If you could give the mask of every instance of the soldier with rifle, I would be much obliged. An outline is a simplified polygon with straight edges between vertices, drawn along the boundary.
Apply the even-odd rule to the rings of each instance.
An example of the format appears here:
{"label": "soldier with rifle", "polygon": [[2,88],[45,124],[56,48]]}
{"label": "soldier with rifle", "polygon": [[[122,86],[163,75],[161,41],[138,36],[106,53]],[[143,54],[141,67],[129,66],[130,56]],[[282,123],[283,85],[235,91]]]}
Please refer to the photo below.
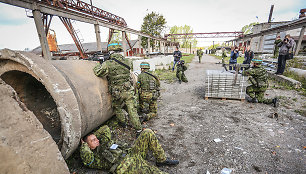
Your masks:
{"label": "soldier with rifle", "polygon": [[254,59],[253,60],[253,67],[247,70],[243,71],[243,75],[245,75],[249,76],[249,82],[252,84],[246,88],[246,92],[248,96],[249,95],[251,99],[247,100],[250,102],[255,103],[259,103],[272,104],[273,102],[274,107],[277,107],[278,99],[276,98],[272,99],[268,99],[264,97],[264,94],[268,87],[268,82],[267,71],[261,66],[262,60]]}
{"label": "soldier with rifle", "polygon": [[154,75],[149,72],[150,66],[151,65],[147,62],[142,62],[140,65],[141,70],[141,74],[138,76],[138,80],[137,85],[139,96],[139,101],[140,109],[143,114],[142,115],[143,120],[141,121],[146,121],[154,117],[156,117],[157,113],[157,100],[160,95],[160,82],[158,78]]}
{"label": "soldier with rifle", "polygon": [[129,120],[132,125],[137,131],[141,131],[142,128],[137,111],[135,94],[132,79],[130,75],[130,71],[132,70],[132,63],[129,59],[125,59],[121,54],[111,54],[109,59],[103,63],[99,63],[95,66],[93,70],[96,76],[101,77],[106,77],[108,81],[109,88],[109,92],[112,97],[112,106],[117,119],[122,126],[125,127],[127,122],[125,115],[122,108],[126,108],[127,112],[128,112]]}

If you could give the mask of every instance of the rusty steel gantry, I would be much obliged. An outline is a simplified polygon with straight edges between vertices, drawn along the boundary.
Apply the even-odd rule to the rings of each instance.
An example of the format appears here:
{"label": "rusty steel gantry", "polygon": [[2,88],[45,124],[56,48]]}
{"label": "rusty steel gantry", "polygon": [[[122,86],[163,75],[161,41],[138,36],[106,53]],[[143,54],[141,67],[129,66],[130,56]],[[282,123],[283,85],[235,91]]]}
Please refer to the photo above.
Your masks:
{"label": "rusty steel gantry", "polygon": [[191,33],[173,34],[165,34],[165,38],[170,39],[182,39],[199,38],[217,38],[232,37],[236,37],[243,36],[243,32],[240,32],[237,31],[233,32],[218,32],[200,33]]}
{"label": "rusty steel gantry", "polygon": [[[46,59],[51,59],[51,55],[47,41],[46,34],[52,18],[52,16],[56,16],[60,17],[62,21],[68,30],[78,48],[81,56],[84,51],[75,31],[72,26],[70,20],[74,20],[91,24],[94,24],[97,42],[97,50],[102,51],[101,41],[100,34],[99,26],[107,27],[109,29],[122,31],[123,49],[126,53],[126,48],[125,41],[130,45],[127,39],[126,32],[133,34],[138,35],[138,38],[143,37],[150,38],[162,42],[164,46],[169,45],[175,45],[176,43],[169,41],[164,38],[152,36],[130,28],[128,28],[126,23],[124,19],[118,16],[103,10],[96,7],[91,4],[86,3],[79,0],[12,0],[0,0],[0,2],[19,7],[27,9],[32,10],[33,16],[41,45],[43,54]],[[50,16],[48,21],[48,16]],[[83,57],[87,55],[84,54]]]}

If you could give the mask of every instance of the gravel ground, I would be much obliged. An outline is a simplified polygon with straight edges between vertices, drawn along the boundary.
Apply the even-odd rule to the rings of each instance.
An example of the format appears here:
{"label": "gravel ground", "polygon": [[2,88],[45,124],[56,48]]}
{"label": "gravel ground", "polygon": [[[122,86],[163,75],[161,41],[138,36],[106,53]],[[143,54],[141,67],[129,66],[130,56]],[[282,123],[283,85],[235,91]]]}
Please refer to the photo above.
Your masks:
{"label": "gravel ground", "polygon": [[[306,131],[306,117],[293,112],[297,109],[305,109],[305,97],[298,94],[298,92],[291,90],[269,89],[266,93],[266,97],[272,98],[276,96],[281,96],[280,105],[277,109],[265,104],[254,104],[233,100],[228,100],[224,101],[216,99],[204,100],[205,70],[210,69],[222,69],[220,64],[216,64],[219,60],[205,54],[200,65],[196,58],[189,65],[186,75],[190,82],[180,84],[176,82],[170,84],[162,82],[162,89],[161,98],[158,103],[158,117],[147,122],[147,126],[156,132],[156,134],[165,150],[167,156],[180,160],[180,165],[173,167],[161,167],[160,169],[171,174],[206,174],[208,170],[211,174],[218,173],[224,168],[229,168],[233,170],[232,174],[249,173],[275,174],[284,173],[297,174],[306,173],[306,165],[305,150],[306,142],[305,137]],[[94,174],[107,172],[85,168],[81,163],[79,157],[75,157],[76,162],[71,161],[70,168],[70,172]],[[135,136],[126,136],[132,132],[119,129],[119,133],[122,138]],[[278,117],[270,118],[274,113],[278,113]],[[153,163],[155,162],[151,155],[148,160]],[[129,137],[126,141],[131,144]],[[220,142],[215,142],[216,139],[220,139]],[[77,151],[74,155],[78,156]]]}
{"label": "gravel ground", "polygon": [[[306,164],[305,151],[306,141],[305,137],[306,133],[306,117],[294,112],[295,109],[305,109],[305,97],[292,90],[268,89],[266,97],[281,96],[280,107],[274,109],[272,106],[263,104],[253,104],[246,102],[231,100],[224,101],[215,99],[208,100],[204,100],[205,70],[210,69],[221,69],[220,65],[215,63],[220,61],[208,55],[204,55],[202,63],[198,63],[196,57],[190,65],[186,73],[189,82],[180,84],[177,82],[170,84],[162,83],[162,92],[158,110],[158,117],[148,122],[148,126],[157,132],[157,135],[168,156],[181,160],[177,167],[163,167],[162,170],[171,173],[205,173],[208,171],[211,173],[219,173],[224,168],[229,168],[233,170],[232,174],[245,173],[306,173]],[[272,114],[277,113],[278,117],[271,118]],[[220,139],[220,142],[215,142],[214,139]]]}

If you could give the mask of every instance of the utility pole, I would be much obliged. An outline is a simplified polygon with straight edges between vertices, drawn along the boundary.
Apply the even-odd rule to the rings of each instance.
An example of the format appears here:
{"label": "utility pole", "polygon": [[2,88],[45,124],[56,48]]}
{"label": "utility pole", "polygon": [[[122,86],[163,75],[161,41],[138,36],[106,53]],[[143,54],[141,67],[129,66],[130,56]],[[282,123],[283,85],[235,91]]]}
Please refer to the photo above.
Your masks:
{"label": "utility pole", "polygon": [[268,21],[268,23],[270,23],[272,19],[273,9],[274,9],[274,5],[271,5],[269,16]]}

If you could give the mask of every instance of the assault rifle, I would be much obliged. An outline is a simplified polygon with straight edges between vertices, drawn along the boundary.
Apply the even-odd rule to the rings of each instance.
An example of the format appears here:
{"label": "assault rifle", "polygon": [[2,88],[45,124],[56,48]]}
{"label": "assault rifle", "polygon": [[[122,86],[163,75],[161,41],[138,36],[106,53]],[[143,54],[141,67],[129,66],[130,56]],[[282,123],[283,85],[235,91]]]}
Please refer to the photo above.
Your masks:
{"label": "assault rifle", "polygon": [[110,59],[110,54],[109,52],[105,53],[102,53],[101,51],[97,51],[99,52],[94,53],[91,58],[92,61],[99,61],[100,63],[101,64],[106,61]]}

